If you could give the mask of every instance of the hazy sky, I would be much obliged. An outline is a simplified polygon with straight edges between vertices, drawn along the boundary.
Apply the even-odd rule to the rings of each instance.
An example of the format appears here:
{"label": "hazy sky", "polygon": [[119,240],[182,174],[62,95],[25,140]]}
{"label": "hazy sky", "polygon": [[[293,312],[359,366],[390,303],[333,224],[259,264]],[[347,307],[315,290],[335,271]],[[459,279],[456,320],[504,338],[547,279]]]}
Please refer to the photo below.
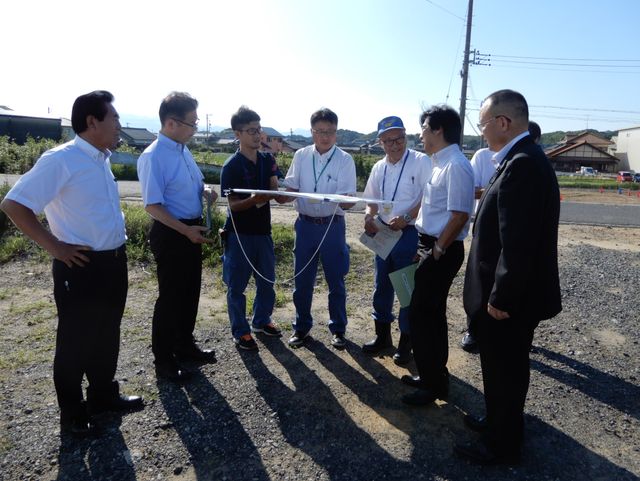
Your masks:
{"label": "hazy sky", "polygon": [[[409,132],[418,133],[418,115],[424,106],[445,102],[459,108],[467,0],[325,0],[321,2],[298,0],[171,1],[115,0],[108,2],[63,0],[57,1],[3,1],[0,40],[3,46],[0,103],[21,112],[69,117],[74,97],[93,89],[105,89],[113,92],[123,123],[158,130],[157,111],[162,97],[172,90],[186,90],[200,100],[199,116],[204,130],[207,117],[211,126],[228,126],[231,114],[243,103],[260,113],[263,124],[287,134],[290,129],[307,128],[311,112],[324,105],[339,114],[339,127],[367,133],[375,130],[378,119],[390,115],[401,115]],[[611,130],[640,124],[640,27],[640,0],[540,0],[536,1],[474,0],[472,48],[491,55],[490,66],[471,66],[465,132],[473,135],[481,98],[500,88],[518,89],[529,101],[532,119],[538,121],[544,131],[590,129]]]}

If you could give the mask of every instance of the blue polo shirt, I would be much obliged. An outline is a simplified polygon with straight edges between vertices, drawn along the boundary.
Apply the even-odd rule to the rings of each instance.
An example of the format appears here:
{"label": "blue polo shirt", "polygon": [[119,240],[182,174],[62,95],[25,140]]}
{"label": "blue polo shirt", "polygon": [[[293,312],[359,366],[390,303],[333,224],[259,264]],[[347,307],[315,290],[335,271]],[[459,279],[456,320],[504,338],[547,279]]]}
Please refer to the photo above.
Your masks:
{"label": "blue polo shirt", "polygon": [[[277,167],[274,157],[270,154],[258,152],[256,164],[247,158],[239,150],[226,160],[223,166],[221,174],[221,195],[226,196],[225,191],[232,188],[257,189],[270,190],[270,178],[277,175]],[[237,233],[251,235],[271,235],[271,227],[270,204],[266,204],[259,208],[255,206],[243,211],[233,213]],[[228,209],[227,219],[225,225],[225,230],[230,231],[234,230]],[[236,194],[242,199],[249,197],[249,194]]]}

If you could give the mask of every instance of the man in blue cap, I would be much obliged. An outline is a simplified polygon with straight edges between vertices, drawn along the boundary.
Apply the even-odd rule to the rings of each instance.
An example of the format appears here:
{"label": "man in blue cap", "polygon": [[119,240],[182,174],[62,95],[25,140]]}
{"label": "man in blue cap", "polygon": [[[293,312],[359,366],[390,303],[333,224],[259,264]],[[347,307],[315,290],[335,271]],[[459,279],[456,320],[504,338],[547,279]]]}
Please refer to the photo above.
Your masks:
{"label": "man in blue cap", "polygon": [[[424,184],[431,176],[431,162],[428,156],[420,152],[407,148],[406,132],[402,120],[394,115],[383,119],[378,124],[378,139],[384,150],[386,155],[373,166],[364,193],[364,197],[385,200],[394,202],[391,212],[387,213],[380,211],[377,204],[371,204],[367,206],[364,224],[365,231],[371,235],[377,232],[376,218],[393,230],[402,232],[402,236],[385,260],[376,254],[375,261],[375,280],[373,298],[373,317],[375,324],[375,339],[363,345],[363,352],[374,354],[392,346],[391,323],[395,318],[392,312],[395,294],[388,274],[412,264],[416,253],[418,241],[418,234],[414,224],[420,207]],[[409,331],[408,308],[400,308],[399,317],[400,338],[398,348],[393,357],[395,363],[400,365],[408,363],[411,359],[411,343]]]}

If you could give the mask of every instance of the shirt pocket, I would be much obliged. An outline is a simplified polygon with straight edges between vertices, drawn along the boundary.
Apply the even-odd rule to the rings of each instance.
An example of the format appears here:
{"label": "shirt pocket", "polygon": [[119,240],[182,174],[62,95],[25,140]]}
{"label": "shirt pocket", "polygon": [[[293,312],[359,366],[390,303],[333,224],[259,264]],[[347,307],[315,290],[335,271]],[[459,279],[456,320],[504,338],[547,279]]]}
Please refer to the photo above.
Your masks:
{"label": "shirt pocket", "polygon": [[445,185],[439,185],[436,183],[426,182],[424,194],[427,201],[430,205],[442,206],[446,206],[447,200],[447,190]]}

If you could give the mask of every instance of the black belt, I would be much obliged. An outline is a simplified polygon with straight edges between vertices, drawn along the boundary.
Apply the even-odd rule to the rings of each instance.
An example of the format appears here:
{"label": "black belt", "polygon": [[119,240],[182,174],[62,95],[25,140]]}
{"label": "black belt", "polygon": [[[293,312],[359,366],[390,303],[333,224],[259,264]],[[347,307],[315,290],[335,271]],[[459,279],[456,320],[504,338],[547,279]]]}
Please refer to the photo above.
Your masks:
{"label": "black belt", "polygon": [[[431,246],[438,240],[438,238],[427,234],[419,233],[419,239],[422,243],[426,245]],[[463,241],[457,240],[456,240],[451,243],[451,245],[458,243],[463,243]]]}
{"label": "black belt", "polygon": [[[317,225],[324,225],[329,224],[334,216],[320,217],[315,217],[302,214],[299,214],[299,217],[303,220],[313,223]],[[338,222],[343,219],[343,216],[337,215],[336,214],[335,219]]]}
{"label": "black belt", "polygon": [[88,257],[99,258],[118,257],[124,255],[126,252],[126,248],[124,243],[121,246],[115,249],[94,251],[95,250],[86,251],[82,251],[82,254],[84,254]]}
{"label": "black belt", "polygon": [[200,216],[199,218],[189,219],[179,219],[180,221],[181,222],[185,224],[190,226],[197,225],[202,225],[202,219]]}
{"label": "black belt", "polygon": [[[409,224],[408,224],[403,228],[400,230],[404,231],[409,228],[415,228],[415,225]],[[385,222],[378,216],[378,220],[384,225],[388,227],[391,225]]]}

